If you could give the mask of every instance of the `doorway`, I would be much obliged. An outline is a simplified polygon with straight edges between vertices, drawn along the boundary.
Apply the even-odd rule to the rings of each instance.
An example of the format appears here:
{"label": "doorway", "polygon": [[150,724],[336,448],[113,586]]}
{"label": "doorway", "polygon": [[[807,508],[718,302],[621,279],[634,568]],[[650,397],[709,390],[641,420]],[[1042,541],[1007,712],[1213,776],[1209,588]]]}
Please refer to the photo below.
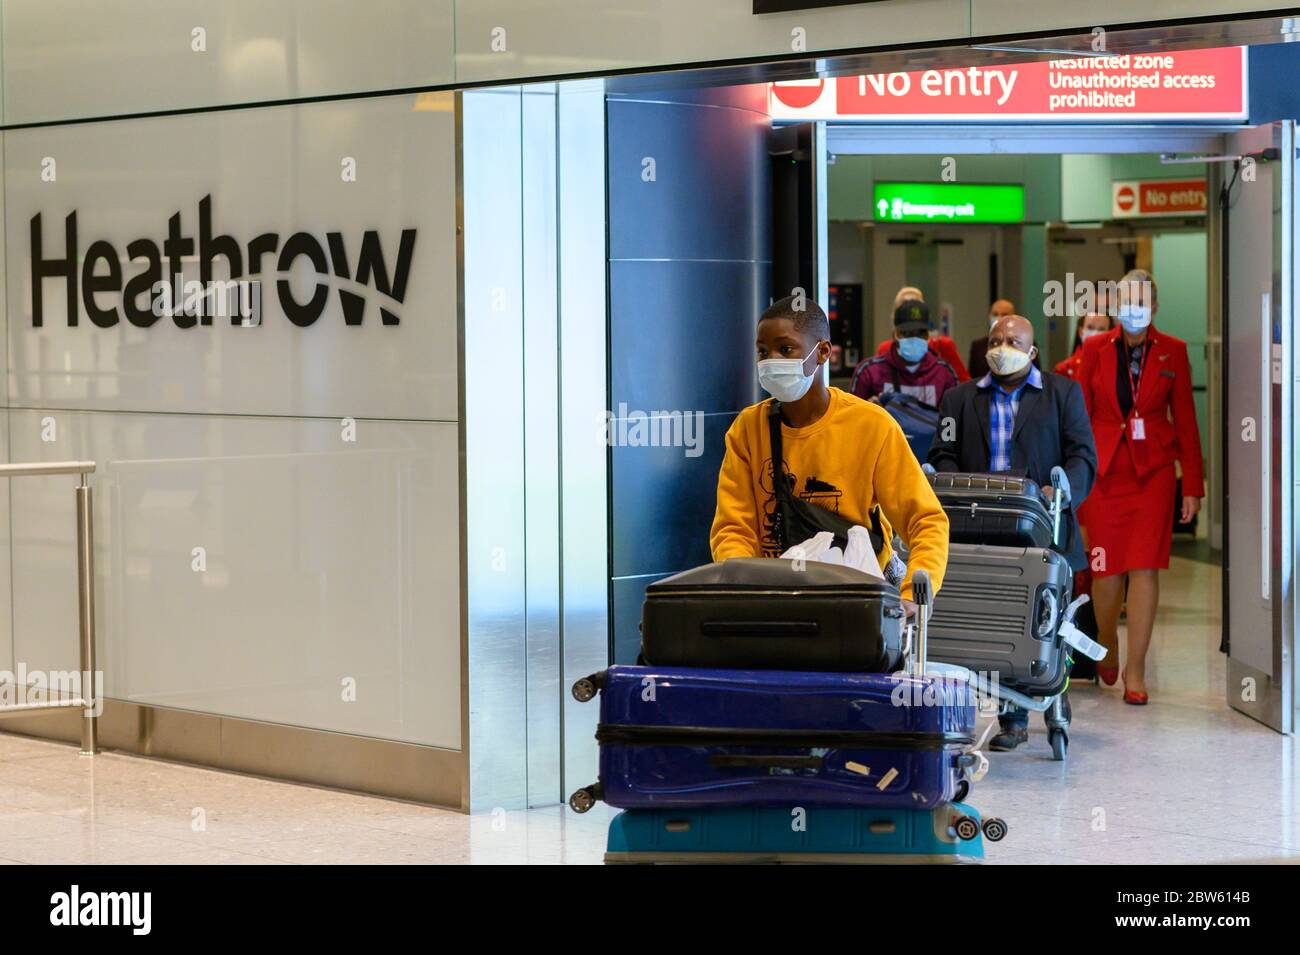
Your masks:
{"label": "doorway", "polygon": [[[1291,426],[1294,397],[1289,386],[1291,290],[1294,244],[1292,151],[1282,148],[1290,122],[1245,129],[1204,128],[1059,130],[1059,135],[1007,130],[1005,140],[988,127],[872,128],[833,125],[826,128],[828,273],[831,285],[862,287],[864,353],[890,336],[889,308],[897,288],[913,284],[925,293],[940,332],[953,337],[964,358],[969,339],[980,336],[989,302],[1009,297],[1033,324],[1048,369],[1072,352],[1076,315],[1053,313],[1045,293],[1052,283],[1068,291],[1078,283],[1117,279],[1132,267],[1151,271],[1161,292],[1160,328],[1186,341],[1206,468],[1207,496],[1196,530],[1175,535],[1174,561],[1191,561],[1180,576],[1188,590],[1177,599],[1177,615],[1198,624],[1221,619],[1226,660],[1212,660],[1214,678],[1227,704],[1281,732],[1291,732],[1295,702],[1292,658],[1294,606],[1289,599],[1290,563],[1282,529],[1290,527]],[[927,225],[880,223],[871,204],[872,182],[906,169],[912,181],[936,181],[954,161],[975,179],[1019,180],[1025,187],[1025,222],[1013,225]],[[1204,182],[1205,212],[1124,218],[1112,202],[1111,183],[1143,179]],[[1243,421],[1258,430],[1241,453]],[[1085,139],[1092,152],[1070,152]],[[1230,182],[1234,189],[1226,201],[1220,194]],[[1241,169],[1253,176],[1248,193]]]}

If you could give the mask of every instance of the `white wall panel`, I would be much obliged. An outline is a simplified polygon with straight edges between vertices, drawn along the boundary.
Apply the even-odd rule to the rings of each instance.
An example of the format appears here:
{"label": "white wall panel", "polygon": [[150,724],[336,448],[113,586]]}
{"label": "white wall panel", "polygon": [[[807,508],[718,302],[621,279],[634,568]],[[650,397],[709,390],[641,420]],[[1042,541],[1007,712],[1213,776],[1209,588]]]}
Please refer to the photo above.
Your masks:
{"label": "white wall panel", "polygon": [[[11,581],[10,574],[9,507],[9,482],[0,480],[0,669],[12,670],[13,665]],[[0,308],[0,402],[7,394],[7,316],[5,308]],[[8,415],[5,411],[0,416],[0,461],[11,462],[8,445]],[[3,221],[3,169],[0,167],[0,221]],[[4,301],[5,276],[4,270],[0,268],[0,302]],[[6,133],[0,130],[0,157],[2,157]],[[3,261],[3,229],[0,229],[0,261]]]}
{"label": "white wall panel", "polygon": [[807,51],[832,50],[968,36],[969,0],[901,0],[754,16],[751,0],[612,0],[461,0],[456,7],[456,79],[461,83],[615,70],[649,66],[793,54],[793,29],[803,28]]}
{"label": "white wall panel", "polygon": [[[11,411],[12,459],[28,461],[91,458],[101,463],[94,481],[99,657],[109,698],[459,749],[461,732],[457,425],[359,420],[355,442],[344,441],[338,422],[214,416]],[[74,669],[77,658],[73,477],[40,477],[12,487],[15,657],[34,669]],[[58,440],[42,440],[42,422],[53,419]],[[356,701],[344,700],[345,679],[356,680]],[[204,548],[206,567],[195,571],[195,548]]]}
{"label": "white wall panel", "polygon": [[[10,494],[9,481],[0,481],[0,669],[13,671],[15,664],[13,653],[13,610],[11,580],[10,518]],[[8,438],[9,428],[8,411],[0,412],[0,461],[8,462],[14,459],[9,455]],[[17,480],[40,480],[37,478],[21,478]]]}
{"label": "white wall panel", "polygon": [[[345,0],[3,0],[3,120],[11,125],[488,81],[514,81],[571,74],[795,54],[792,30],[801,28],[809,52],[854,49],[1051,30],[1087,32],[1093,25],[1213,16],[1240,16],[1280,7],[1271,0],[1101,0],[1085,7],[1071,0],[892,0],[755,16],[748,0]],[[206,52],[193,50],[195,29],[206,30]]]}
{"label": "white wall panel", "polygon": [[[427,94],[7,131],[5,174],[11,405],[116,410],[455,420],[457,413],[454,94]],[[182,328],[169,316],[144,329],[121,317],[111,328],[91,323],[84,300],[87,268],[77,268],[76,327],[69,327],[66,280],[58,276],[41,281],[42,325],[34,328],[31,221],[40,215],[42,260],[62,260],[67,254],[66,217],[75,212],[78,266],[96,239],[110,241],[125,283],[146,269],[148,257],[127,251],[133,240],[145,238],[157,245],[166,276],[169,218],[179,213],[181,234],[195,243],[180,263],[188,280],[200,277],[200,202],[211,196],[211,232],[234,238],[246,273],[252,268],[249,244],[264,233],[276,233],[276,253],[260,257],[263,311],[261,327],[232,327],[229,319],[212,318],[212,325]],[[383,294],[377,277],[358,283],[363,236],[370,229],[378,235],[386,274],[395,284],[403,230],[415,230],[403,302]],[[288,278],[296,301],[307,302],[319,288],[326,297],[323,312],[308,328],[293,325],[281,307],[276,284]],[[306,256],[285,261],[291,235],[307,232],[324,254],[319,274]],[[361,325],[346,325],[341,302],[349,292],[364,297]],[[96,301],[121,313],[121,294],[100,293]],[[226,278],[228,260],[216,255],[213,276]],[[399,325],[382,324],[381,306],[398,316]],[[341,236],[342,256],[329,246],[328,233]],[[345,180],[345,162],[355,159],[355,181]],[[93,267],[99,276],[110,270],[103,258]],[[347,278],[335,274],[345,261]]]}
{"label": "white wall panel", "polygon": [[[448,84],[452,83],[452,0],[54,0],[4,0],[3,11],[5,122],[23,123]],[[206,51],[193,50],[195,29],[206,30]]]}
{"label": "white wall panel", "polygon": [[1021,0],[970,0],[971,36],[1014,34],[1041,30],[1082,28],[1081,33],[1088,34],[1093,27],[1135,22],[1150,23],[1174,19],[1216,16],[1246,17],[1252,12],[1278,10],[1280,5],[1270,0],[1151,0],[1138,4],[1125,0],[1095,0],[1085,5],[1059,0],[1036,0],[1032,4]]}

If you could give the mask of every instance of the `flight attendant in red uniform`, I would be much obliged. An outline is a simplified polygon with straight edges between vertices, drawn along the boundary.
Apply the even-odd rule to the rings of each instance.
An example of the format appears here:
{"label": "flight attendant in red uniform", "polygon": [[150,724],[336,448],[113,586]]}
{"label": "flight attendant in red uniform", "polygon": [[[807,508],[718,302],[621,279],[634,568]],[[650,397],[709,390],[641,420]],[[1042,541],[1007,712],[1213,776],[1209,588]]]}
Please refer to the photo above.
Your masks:
{"label": "flight attendant in red uniform", "polygon": [[1199,511],[1203,490],[1203,466],[1186,343],[1153,327],[1151,323],[1158,309],[1156,284],[1145,270],[1132,270],[1119,282],[1118,329],[1091,337],[1084,345],[1079,380],[1092,423],[1098,456],[1098,479],[1079,516],[1086,525],[1099,639],[1111,651],[1112,659],[1097,672],[1110,685],[1117,677],[1118,623],[1127,576],[1128,653],[1123,669],[1125,703],[1146,704],[1145,662],[1158,602],[1158,570],[1169,567],[1177,461],[1182,468],[1183,496],[1180,507],[1184,522]]}

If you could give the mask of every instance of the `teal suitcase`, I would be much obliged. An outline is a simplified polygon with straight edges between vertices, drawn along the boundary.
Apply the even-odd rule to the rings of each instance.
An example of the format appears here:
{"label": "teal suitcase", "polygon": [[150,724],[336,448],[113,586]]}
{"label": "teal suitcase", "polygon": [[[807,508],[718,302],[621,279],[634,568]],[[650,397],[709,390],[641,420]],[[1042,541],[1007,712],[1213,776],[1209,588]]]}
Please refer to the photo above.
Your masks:
{"label": "teal suitcase", "polygon": [[624,810],[610,822],[605,863],[724,863],[951,864],[982,862],[984,855],[984,836],[995,842],[1005,835],[1006,825],[994,817],[982,822],[978,811],[962,803],[946,803],[929,810],[898,809],[717,807],[686,809]]}

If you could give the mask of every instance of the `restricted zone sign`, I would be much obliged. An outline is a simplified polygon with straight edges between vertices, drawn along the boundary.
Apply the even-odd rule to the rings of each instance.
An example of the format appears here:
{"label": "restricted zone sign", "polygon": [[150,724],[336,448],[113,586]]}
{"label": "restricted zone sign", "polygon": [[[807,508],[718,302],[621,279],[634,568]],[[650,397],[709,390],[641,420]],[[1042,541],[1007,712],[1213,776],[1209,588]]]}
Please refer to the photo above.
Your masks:
{"label": "restricted zone sign", "polygon": [[1157,121],[1244,121],[1247,117],[1246,49],[1238,47],[1091,57],[1006,65],[874,74],[769,84],[769,108],[774,120],[813,120],[853,123],[890,122],[992,122],[1051,121],[1074,122]]}

